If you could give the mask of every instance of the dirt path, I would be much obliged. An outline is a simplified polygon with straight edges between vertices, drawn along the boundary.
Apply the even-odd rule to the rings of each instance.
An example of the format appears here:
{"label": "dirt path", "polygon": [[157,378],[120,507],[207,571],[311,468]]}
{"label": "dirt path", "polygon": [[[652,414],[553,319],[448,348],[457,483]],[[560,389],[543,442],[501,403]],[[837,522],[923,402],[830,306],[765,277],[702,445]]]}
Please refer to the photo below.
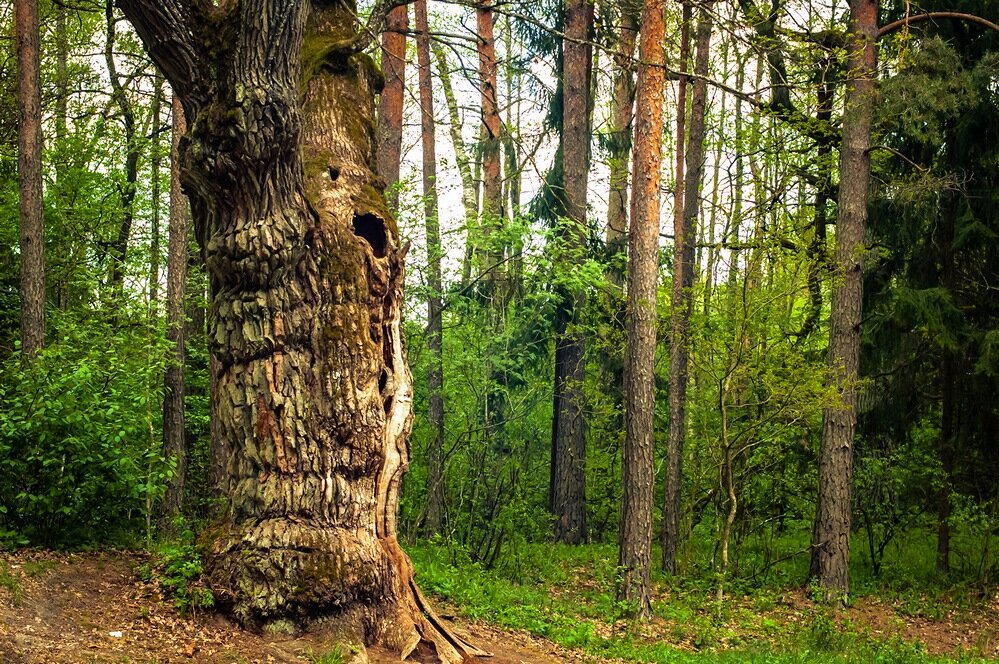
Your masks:
{"label": "dirt path", "polygon": [[[140,580],[135,570],[147,559],[142,555],[117,552],[108,554],[57,554],[46,552],[21,552],[15,555],[0,554],[0,662],[7,664],[83,664],[93,662],[130,662],[236,664],[300,663],[314,661],[317,656],[330,652],[336,645],[314,634],[295,639],[260,636],[243,631],[227,620],[209,613],[184,618],[164,599],[155,584]],[[508,633],[482,626],[457,623],[456,628],[479,646],[495,654],[489,664],[555,664],[581,660],[554,645],[525,635]],[[369,664],[398,663],[386,653],[369,652]]]}

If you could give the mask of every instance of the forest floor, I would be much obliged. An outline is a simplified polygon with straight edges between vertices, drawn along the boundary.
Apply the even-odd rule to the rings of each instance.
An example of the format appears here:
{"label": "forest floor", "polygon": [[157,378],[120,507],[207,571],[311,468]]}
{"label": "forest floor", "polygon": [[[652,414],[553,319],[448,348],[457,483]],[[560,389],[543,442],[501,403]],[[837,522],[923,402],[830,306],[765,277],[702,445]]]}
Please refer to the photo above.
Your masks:
{"label": "forest floor", "polygon": [[[138,570],[149,558],[148,554],[129,552],[93,553],[58,553],[28,550],[0,555],[0,664],[78,664],[114,662],[154,663],[197,662],[227,664],[314,663],[331,664],[352,659],[335,655],[338,646],[320,634],[308,634],[298,638],[262,636],[241,630],[223,616],[203,611],[184,616],[164,596],[156,582],[143,580]],[[508,632],[466,620],[451,623],[473,643],[495,655],[489,661],[496,664],[549,664],[581,660],[567,650],[527,634]],[[384,653],[368,652],[370,664],[397,662]]]}
{"label": "forest floor", "polygon": [[[337,664],[352,658],[336,656],[337,645],[321,634],[308,634],[298,638],[261,636],[243,631],[224,618],[209,611],[182,616],[153,581],[144,580],[138,570],[150,560],[148,554],[131,552],[59,553],[29,550],[0,554],[0,663],[9,664],[116,662],[146,663],[195,662],[238,664],[292,663]],[[760,641],[752,625],[759,624],[785,635],[800,632],[810,637],[802,652],[818,651],[819,655],[797,656],[787,662],[844,661],[841,656],[821,656],[823,641],[834,641],[846,629],[868,641],[892,641],[892,657],[872,657],[871,661],[931,661],[937,657],[976,661],[999,657],[999,596],[972,610],[945,612],[933,618],[908,614],[885,602],[865,599],[831,621],[817,620],[804,594],[788,594],[772,609],[754,611],[759,623],[746,619],[704,648],[704,634],[694,629],[701,619],[696,616],[659,617],[638,631],[624,625],[603,627],[580,618],[578,625],[589,624],[585,648],[568,648],[522,630],[505,629],[478,619],[449,618],[454,626],[472,642],[495,655],[489,664],[555,664],[559,662],[618,662],[627,660],[686,662],[705,649],[704,661],[786,661],[782,658],[726,657],[724,652],[755,643],[764,644],[766,653],[789,648],[778,640]],[[621,638],[600,632],[630,629],[626,641],[657,645],[656,652],[633,648],[601,654],[594,643],[617,643]],[[385,654],[370,652],[370,664],[383,664],[394,660]],[[455,610],[438,601],[442,613],[470,613],[460,606]],[[563,588],[552,592],[554,602]],[[901,652],[917,656],[896,657]]]}

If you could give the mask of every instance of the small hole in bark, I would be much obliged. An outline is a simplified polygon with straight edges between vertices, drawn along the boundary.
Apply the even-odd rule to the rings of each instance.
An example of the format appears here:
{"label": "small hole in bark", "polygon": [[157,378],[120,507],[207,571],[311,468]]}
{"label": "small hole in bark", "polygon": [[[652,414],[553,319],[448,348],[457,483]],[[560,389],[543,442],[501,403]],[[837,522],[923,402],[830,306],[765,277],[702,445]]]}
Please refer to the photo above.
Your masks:
{"label": "small hole in bark", "polygon": [[384,411],[385,413],[389,413],[391,409],[393,402],[393,397],[389,397],[385,400],[384,405]]}
{"label": "small hole in bark", "polygon": [[340,176],[340,172],[339,168],[330,165],[328,171],[331,181],[336,182]]}
{"label": "small hole in bark", "polygon": [[380,375],[378,382],[378,386],[379,392],[383,392],[387,385],[388,379],[388,372],[383,369]]}
{"label": "small hole in bark", "polygon": [[369,214],[360,214],[353,217],[353,227],[354,233],[365,240],[372,248],[373,252],[376,257],[381,258],[386,255],[387,241],[387,236],[384,221],[375,215]]}

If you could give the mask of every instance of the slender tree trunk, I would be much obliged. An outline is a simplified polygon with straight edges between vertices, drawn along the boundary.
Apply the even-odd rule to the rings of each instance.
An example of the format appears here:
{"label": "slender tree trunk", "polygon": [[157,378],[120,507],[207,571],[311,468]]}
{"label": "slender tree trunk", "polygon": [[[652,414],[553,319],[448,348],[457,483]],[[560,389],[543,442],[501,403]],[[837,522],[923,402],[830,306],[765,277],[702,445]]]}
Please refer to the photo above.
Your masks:
{"label": "slender tree trunk", "polygon": [[[810,306],[799,335],[799,341],[804,342],[818,326],[823,307],[822,276],[827,264],[826,252],[828,215],[827,210],[832,182],[832,174],[834,166],[832,162],[832,146],[828,141],[818,145],[816,162],[819,181],[816,185],[812,236],[808,253],[809,257],[807,283],[809,292]],[[816,118],[824,127],[832,120],[833,100],[833,87],[830,78],[832,74],[830,63],[826,62],[819,70],[816,95]]]}
{"label": "slender tree trunk", "polygon": [[457,164],[462,184],[462,203],[465,215],[466,233],[466,242],[465,253],[462,264],[462,283],[466,284],[470,282],[475,242],[473,236],[477,229],[478,206],[477,182],[473,176],[468,150],[461,133],[462,123],[452,84],[450,71],[442,47],[434,45],[433,50],[438,66],[438,75],[448,110],[449,118],[449,130],[456,157]]}
{"label": "slender tree trunk", "polygon": [[939,574],[944,575],[950,573],[950,551],[951,531],[950,520],[952,511],[951,498],[952,483],[955,466],[954,444],[956,435],[955,419],[956,401],[956,392],[954,359],[949,352],[945,351],[940,374],[942,391],[941,409],[941,426],[939,434],[938,451],[944,480],[937,496],[937,536],[936,569]]}
{"label": "slender tree trunk", "polygon": [[[728,102],[729,94],[725,91],[720,91],[720,108],[716,129],[712,171],[711,213],[707,224],[706,233],[708,246],[704,279],[703,312],[704,318],[708,319],[711,309],[711,304],[720,252],[720,243],[716,244],[717,239],[726,240],[726,232],[718,233],[719,201],[721,190],[720,176],[723,150],[726,146],[726,134],[729,109]],[[722,44],[722,75],[725,79],[731,75],[729,67],[732,44],[727,38]]]}
{"label": "slender tree trunk", "polygon": [[476,11],[477,20],[479,71],[483,128],[482,163],[483,190],[481,223],[482,239],[484,246],[481,269],[490,271],[485,281],[493,298],[497,298],[502,258],[502,246],[497,236],[503,222],[503,200],[501,166],[501,122],[498,105],[497,70],[494,33],[494,14],[490,0],[483,0]]}
{"label": "slender tree trunk", "polygon": [[423,188],[428,261],[428,308],[427,341],[430,358],[427,378],[429,399],[429,418],[433,433],[428,456],[427,513],[426,532],[429,537],[442,532],[444,505],[443,449],[445,430],[443,387],[442,328],[442,285],[441,266],[442,250],[438,218],[438,209],[434,104],[432,86],[430,43],[426,0],[416,0],[414,6],[417,34],[416,39],[419,73],[419,94],[421,110],[421,133],[423,157]]}
{"label": "slender tree trunk", "polygon": [[651,556],[654,483],[654,405],[659,215],[662,156],[663,108],[665,101],[665,0],[647,0],[642,13],[636,107],[633,193],[631,207],[628,286],[628,330],[624,387],[626,435],[622,472],[623,484],[621,523],[619,530],[619,566],[622,572],[617,599],[635,604],[638,617],[647,618],[651,615]]}
{"label": "slender tree trunk", "polygon": [[690,347],[690,318],[693,302],[694,262],[694,246],[697,235],[697,220],[700,209],[700,195],[704,168],[705,114],[707,95],[706,75],[708,71],[712,20],[708,10],[701,8],[697,25],[695,75],[689,121],[683,194],[678,204],[682,211],[681,222],[674,227],[674,275],[672,291],[669,403],[670,408],[664,503],[663,510],[662,563],[664,570],[671,574],[677,574],[677,555],[680,543],[682,467],[686,427],[685,415]]}
{"label": "slender tree trunk", "polygon": [[167,277],[167,313],[166,334],[170,349],[170,355],[164,379],[165,391],[163,406],[163,455],[175,463],[174,471],[168,483],[161,510],[163,526],[169,528],[171,520],[180,514],[182,509],[187,463],[187,450],[185,428],[185,300],[188,266],[188,240],[190,233],[190,217],[188,201],[181,188],[179,157],[179,141],[187,131],[184,115],[179,98],[174,97],[172,104],[172,131],[170,181],[170,218],[168,238]]}
{"label": "slender tree trunk", "polygon": [[115,59],[115,48],[117,41],[117,18],[115,14],[113,0],[107,0],[105,5],[106,37],[104,55],[112,89],[112,96],[121,114],[125,135],[125,183],[120,195],[122,209],[120,222],[117,236],[111,245],[111,259],[110,282],[112,297],[120,304],[124,295],[124,284],[128,246],[134,221],[138,176],[140,149],[137,133],[135,110],[120,80]]}
{"label": "slender tree trunk", "polygon": [[400,176],[404,98],[405,94],[406,36],[409,26],[408,4],[393,7],[386,15],[385,27],[381,37],[381,66],[384,79],[384,87],[381,93],[378,110],[377,139],[377,171],[387,184],[386,196],[390,210],[394,213],[398,212],[399,197],[398,184]]}
{"label": "slender tree trunk", "polygon": [[[626,2],[621,5],[621,22],[617,45],[614,55],[614,81],[612,105],[611,130],[609,141],[609,189],[606,236],[607,246],[613,262],[614,257],[623,258],[627,242],[628,187],[635,91],[633,68],[633,59],[638,29],[637,9]],[[610,281],[620,288],[624,287],[625,270],[614,268],[609,273]]]}
{"label": "slender tree trunk", "polygon": [[819,494],[811,566],[814,584],[820,589],[827,601],[841,603],[848,601],[849,585],[848,570],[854,435],[856,420],[856,384],[859,368],[859,359],[864,246],[870,166],[871,127],[875,94],[876,48],[878,0],[850,0],[850,38],[848,42],[848,81],[846,91],[840,169],[840,183],[836,238],[836,263],[839,273],[832,291],[830,322],[829,360],[829,382],[838,395],[837,403],[825,407],[819,465]]}
{"label": "slender tree trunk", "polygon": [[199,5],[208,18],[178,0],[122,0],[122,5],[183,104],[191,128],[180,143],[181,176],[212,284],[210,337],[215,364],[216,435],[227,454],[225,481],[229,505],[224,519],[202,535],[206,578],[219,602],[246,625],[288,630],[321,617],[339,632],[339,641],[387,647],[403,660],[410,656],[454,664],[476,651],[448,633],[427,606],[414,584],[412,567],[396,540],[396,519],[401,481],[407,468],[413,385],[404,355],[401,320],[404,249],[375,171],[374,96],[378,75],[372,61],[357,47],[356,6],[350,2],[244,0],[221,7]]}
{"label": "slender tree trunk", "polygon": [[[953,487],[956,455],[955,448],[959,428],[957,420],[958,402],[957,377],[959,373],[959,357],[949,350],[944,349],[939,372],[941,403],[941,419],[938,437],[938,454],[943,474],[943,481],[937,496],[937,538],[936,571],[943,576],[950,572],[951,517],[952,513],[951,494]],[[936,234],[936,242],[940,252],[940,280],[948,293],[956,293],[958,288],[955,272],[954,239],[954,224],[953,215],[939,224]]]}
{"label": "slender tree trunk", "polygon": [[37,0],[15,0],[15,26],[18,63],[18,100],[21,109],[18,150],[18,170],[20,201],[21,317],[21,347],[24,359],[28,361],[39,353],[44,346],[45,312],[44,214],[42,176],[42,142],[39,58],[39,25]]}
{"label": "slender tree trunk", "polygon": [[[585,341],[579,326],[586,299],[583,289],[561,289],[555,320],[555,395],[552,487],[551,492],[555,526],[554,534],[556,542],[580,544],[586,541],[586,505],[585,486],[586,460],[583,385],[585,381]],[[586,248],[586,204],[590,156],[590,101],[592,66],[592,49],[589,44],[594,16],[594,5],[587,0],[568,0],[565,9],[565,38],[563,46],[563,116],[562,120],[563,186],[567,215],[560,225],[567,261],[583,261]]]}
{"label": "slender tree trunk", "polygon": [[160,167],[161,163],[160,148],[160,138],[161,106],[163,93],[161,80],[157,79],[154,90],[151,113],[152,117],[152,143],[150,169],[151,189],[151,231],[150,254],[149,289],[149,311],[151,320],[155,319],[157,302],[159,297],[160,263],[161,256],[160,219]]}

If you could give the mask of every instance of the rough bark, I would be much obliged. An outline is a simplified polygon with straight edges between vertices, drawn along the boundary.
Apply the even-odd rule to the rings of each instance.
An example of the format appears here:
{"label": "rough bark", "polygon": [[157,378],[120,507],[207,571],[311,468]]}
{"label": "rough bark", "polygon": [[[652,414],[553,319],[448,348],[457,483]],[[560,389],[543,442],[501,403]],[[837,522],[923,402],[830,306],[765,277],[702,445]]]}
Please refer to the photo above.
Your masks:
{"label": "rough bark", "polygon": [[227,453],[225,484],[229,504],[225,518],[202,535],[206,576],[220,604],[247,626],[291,629],[324,618],[341,640],[385,646],[401,657],[455,663],[476,651],[448,633],[427,606],[414,583],[412,567],[395,538],[400,482],[407,468],[413,390],[402,343],[401,318],[404,249],[374,170],[374,97],[380,77],[370,58],[354,49],[356,8],[351,2],[250,0],[218,6],[174,0],[122,0],[122,4],[149,50],[180,96],[191,128],[180,144],[181,175],[211,280],[211,332],[217,441]]}
{"label": "rough bark", "polygon": [[654,483],[654,368],[656,333],[659,216],[662,155],[663,109],[665,98],[665,0],[648,0],[642,12],[636,106],[633,192],[629,236],[628,306],[628,328],[624,388],[626,435],[622,472],[623,484],[621,523],[619,530],[619,566],[622,572],[617,598],[633,604],[639,617],[648,618],[651,614],[650,580]]}
{"label": "rough bark", "polygon": [[427,376],[429,403],[429,419],[433,434],[428,453],[428,466],[426,535],[431,536],[443,531],[444,495],[443,451],[445,423],[443,390],[441,241],[438,216],[435,128],[429,29],[427,11],[427,0],[416,0],[414,7],[417,33],[416,39],[419,74],[419,97],[421,109],[421,135],[423,158],[423,188],[428,268],[427,275],[428,299],[427,342],[430,359]]}
{"label": "rough bark", "polygon": [[438,64],[438,74],[448,110],[449,120],[449,130],[462,183],[462,203],[465,215],[466,233],[465,253],[462,264],[462,283],[467,284],[471,278],[471,267],[474,260],[474,245],[473,236],[476,231],[478,214],[478,189],[472,170],[467,148],[461,133],[462,123],[450,76],[450,72],[442,47],[433,46],[434,54]]}
{"label": "rough bark", "polygon": [[384,180],[387,187],[386,196],[391,211],[397,212],[399,194],[397,185],[400,175],[404,98],[405,94],[406,34],[409,26],[408,3],[393,8],[386,13],[385,28],[381,37],[381,67],[384,78],[384,87],[379,98],[377,133],[377,172]]}
{"label": "rough bark", "polygon": [[[560,288],[555,324],[555,360],[553,430],[552,506],[555,519],[554,536],[556,541],[569,544],[580,544],[586,541],[586,507],[585,484],[586,458],[583,385],[585,381],[585,339],[578,325],[587,299],[582,288]],[[592,64],[590,40],[594,17],[594,5],[586,0],[568,0],[565,7],[565,39],[563,45],[563,114],[562,121],[563,189],[566,216],[561,222],[562,246],[568,261],[578,262],[583,259],[586,246],[586,203],[590,152],[590,103]]]}
{"label": "rough bark", "polygon": [[21,110],[18,149],[18,170],[20,205],[20,240],[19,249],[21,261],[21,346],[23,357],[27,360],[38,354],[44,346],[45,316],[44,214],[42,180],[42,122],[40,92],[39,53],[39,25],[37,0],[16,0],[15,5],[15,27],[18,64],[18,99]]}
{"label": "rough bark", "polygon": [[696,38],[695,79],[693,84],[690,114],[687,124],[684,185],[678,192],[678,206],[680,210],[674,229],[674,273],[671,296],[671,319],[669,381],[669,428],[664,491],[662,544],[662,567],[669,574],[677,574],[677,555],[680,543],[682,467],[686,427],[686,405],[690,343],[690,317],[693,303],[694,255],[705,157],[704,145],[706,129],[705,114],[707,95],[706,76],[708,72],[712,20],[709,11],[703,8],[699,12]]}
{"label": "rough bark", "polygon": [[875,98],[876,50],[878,0],[850,0],[850,37],[848,48],[848,81],[846,87],[836,238],[836,258],[837,274],[831,296],[829,356],[829,382],[836,392],[838,400],[824,409],[819,466],[819,493],[811,563],[813,584],[827,602],[846,603],[850,587],[848,570],[854,435],[856,420],[856,383],[859,369],[864,245],[870,166],[871,125]]}
{"label": "rough bark", "polygon": [[[621,21],[617,43],[613,58],[615,71],[614,75],[611,126],[608,143],[609,161],[609,187],[606,241],[611,258],[625,254],[627,239],[628,201],[628,187],[635,91],[633,68],[633,58],[638,30],[638,11],[629,1],[621,4]],[[612,269],[608,276],[617,287],[624,287],[625,270]]]}
{"label": "rough bark", "polygon": [[171,520],[181,513],[187,466],[187,448],[185,430],[185,364],[186,360],[185,341],[185,297],[189,257],[188,240],[190,233],[190,215],[188,201],[181,188],[179,164],[179,141],[187,130],[182,107],[179,99],[175,97],[172,103],[172,134],[170,168],[170,198],[167,269],[167,311],[166,336],[171,349],[164,379],[165,390],[163,402],[163,451],[166,458],[174,460],[175,468],[166,488],[161,511],[163,525],[169,527]]}

